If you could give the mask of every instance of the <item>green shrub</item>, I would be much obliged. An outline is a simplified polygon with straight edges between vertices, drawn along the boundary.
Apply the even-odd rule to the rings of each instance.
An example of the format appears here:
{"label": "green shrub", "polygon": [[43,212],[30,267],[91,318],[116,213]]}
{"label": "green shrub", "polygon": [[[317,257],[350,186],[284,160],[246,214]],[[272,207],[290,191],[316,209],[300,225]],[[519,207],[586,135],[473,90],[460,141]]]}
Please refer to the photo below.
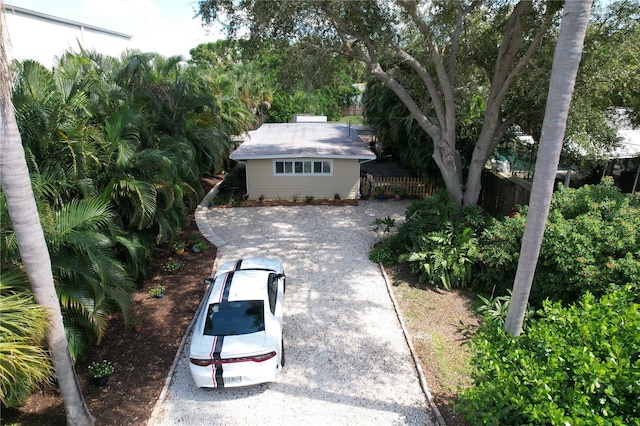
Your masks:
{"label": "green shrub", "polygon": [[381,263],[386,266],[392,265],[398,263],[398,255],[394,251],[392,247],[388,245],[381,245],[372,249],[369,254],[369,259],[373,262],[377,263]]}
{"label": "green shrub", "polygon": [[219,191],[213,201],[217,204],[226,204],[230,203],[232,199],[241,199],[247,191],[246,184],[246,168],[243,166],[237,166],[231,169],[219,186]]}
{"label": "green shrub", "polygon": [[507,334],[498,322],[487,316],[472,341],[477,353],[473,363],[475,385],[463,391],[458,407],[471,424],[516,425],[530,424],[579,425],[638,425],[640,417],[638,398],[640,394],[640,305],[634,303],[631,287],[606,295],[599,301],[588,292],[577,303],[565,308],[558,302],[545,302],[539,319],[526,324],[525,333],[515,339]]}
{"label": "green shrub", "polygon": [[[595,186],[588,185],[578,189],[560,188],[554,195],[530,297],[531,304],[540,308],[543,299],[561,300],[568,304],[573,302],[588,291],[600,296],[627,284],[640,288],[640,207],[637,198],[623,194],[608,181]],[[479,291],[490,292],[496,287],[496,294],[504,294],[513,284],[527,213],[526,207],[519,214],[501,221],[494,221],[479,238],[483,248],[476,264],[474,284]]]}
{"label": "green shrub", "polygon": [[472,265],[475,261],[479,251],[476,233],[484,227],[484,217],[476,207],[460,206],[451,201],[446,191],[439,191],[433,197],[413,203],[407,209],[405,223],[398,229],[398,239],[407,243],[399,260],[409,262],[413,271],[418,274],[420,283],[427,281],[436,286],[442,285],[446,289],[465,286],[469,279]]}

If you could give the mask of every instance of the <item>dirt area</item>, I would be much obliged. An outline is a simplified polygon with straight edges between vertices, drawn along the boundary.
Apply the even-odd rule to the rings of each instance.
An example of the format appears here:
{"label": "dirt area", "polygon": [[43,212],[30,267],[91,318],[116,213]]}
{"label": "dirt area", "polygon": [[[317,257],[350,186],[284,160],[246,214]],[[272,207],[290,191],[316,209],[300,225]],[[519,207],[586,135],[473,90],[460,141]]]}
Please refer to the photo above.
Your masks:
{"label": "dirt area", "polygon": [[[135,313],[143,319],[142,330],[137,332],[126,326],[121,315],[115,315],[111,320],[107,337],[97,346],[93,348],[78,362],[76,370],[85,400],[98,425],[145,425],[159,397],[182,338],[197,308],[205,289],[203,279],[210,276],[217,250],[211,245],[208,250],[198,254],[188,250],[182,255],[176,255],[165,246],[158,261],[152,266],[150,276],[133,296]],[[472,299],[464,294],[455,292],[439,292],[419,287],[415,279],[406,268],[391,268],[388,272],[432,394],[448,426],[465,425],[453,413],[450,401],[455,397],[457,386],[469,384],[468,369],[469,352],[465,345],[465,331],[477,324],[468,307]],[[54,386],[47,386],[33,395],[20,410],[6,409],[2,411],[1,424],[62,426],[66,424],[61,396]],[[98,387],[91,382],[87,367],[92,361],[110,359],[116,370],[105,387]],[[172,273],[165,272],[162,267],[165,262],[175,260],[185,263],[184,267]],[[158,299],[149,296],[149,289],[159,283],[166,287],[165,297]],[[197,227],[192,217],[184,236],[197,232]],[[212,180],[207,182],[209,189],[216,182]]]}
{"label": "dirt area", "polygon": [[454,412],[454,404],[459,389],[472,385],[470,374],[470,361],[473,353],[467,343],[471,333],[478,326],[478,319],[474,314],[473,306],[475,299],[475,295],[461,291],[446,291],[424,286],[419,284],[407,265],[403,264],[386,269],[396,299],[403,317],[430,391],[439,410],[448,426],[462,426],[467,425],[465,420]]}

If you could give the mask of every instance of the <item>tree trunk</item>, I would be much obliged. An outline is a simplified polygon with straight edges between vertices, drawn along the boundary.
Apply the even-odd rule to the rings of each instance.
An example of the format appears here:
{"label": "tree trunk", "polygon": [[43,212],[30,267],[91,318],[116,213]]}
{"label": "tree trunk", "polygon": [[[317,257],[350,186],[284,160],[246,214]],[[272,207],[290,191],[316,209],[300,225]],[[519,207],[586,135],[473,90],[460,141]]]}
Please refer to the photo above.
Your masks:
{"label": "tree trunk", "polygon": [[9,215],[13,224],[20,253],[27,274],[30,281],[36,302],[48,308],[50,319],[50,326],[47,335],[47,341],[56,372],[65,407],[68,425],[94,425],[95,419],[88,410],[81,392],[71,356],[69,352],[59,303],[54,285],[49,254],[39,218],[20,136],[16,122],[10,95],[10,81],[4,41],[4,9],[0,4],[0,183],[5,194]]}
{"label": "tree trunk", "polygon": [[558,164],[574,85],[582,53],[584,39],[590,15],[592,0],[576,0],[565,2],[561,26],[553,62],[549,90],[531,194],[530,203],[510,305],[505,324],[505,330],[515,337],[521,333],[524,317],[549,211]]}

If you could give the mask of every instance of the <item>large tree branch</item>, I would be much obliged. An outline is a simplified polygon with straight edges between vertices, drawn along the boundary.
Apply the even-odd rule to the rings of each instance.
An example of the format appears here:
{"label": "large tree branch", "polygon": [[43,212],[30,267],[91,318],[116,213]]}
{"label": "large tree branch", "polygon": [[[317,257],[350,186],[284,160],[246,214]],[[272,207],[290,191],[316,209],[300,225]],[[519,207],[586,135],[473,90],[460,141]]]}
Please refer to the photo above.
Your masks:
{"label": "large tree branch", "polygon": [[[453,83],[450,79],[442,57],[432,38],[431,33],[425,21],[418,10],[416,0],[397,0],[398,5],[405,10],[415,24],[424,39],[426,45],[430,52],[433,59],[436,70],[436,74],[441,87],[444,100],[445,120],[441,124],[441,128],[443,132],[450,132],[455,131],[456,118],[455,115],[455,99]],[[455,141],[452,137],[453,140],[447,141],[453,150],[455,147]]]}
{"label": "large tree branch", "polygon": [[441,133],[440,128],[432,123],[415,101],[409,92],[377,63],[369,63],[370,73],[396,94],[408,109],[414,118],[423,129],[428,133],[435,143],[440,140]]}
{"label": "large tree branch", "polygon": [[[331,6],[328,2],[322,2],[319,6],[332,22],[339,35],[344,48],[350,56],[363,62],[367,65],[371,74],[396,94],[409,110],[412,115],[423,129],[431,136],[434,141],[439,140],[441,133],[439,128],[432,123],[407,90],[387,72],[383,69],[378,60],[376,44],[367,36],[350,30],[346,23]],[[442,120],[438,120],[442,126],[446,118],[442,106],[439,93],[435,84],[426,70],[417,60],[404,52],[397,51],[405,54],[400,56],[417,72],[427,85],[437,115],[440,110]],[[362,43],[367,51],[367,55],[359,54],[347,40],[345,34]],[[438,99],[439,106],[435,106]]]}
{"label": "large tree branch", "polygon": [[445,111],[441,96],[436,85],[428,71],[424,67],[417,59],[405,51],[403,50],[398,50],[395,55],[409,65],[419,76],[427,88],[439,123],[442,127],[446,124],[445,119]]}
{"label": "large tree branch", "polygon": [[454,33],[452,37],[448,69],[450,81],[455,85],[457,70],[457,59],[460,41],[465,20],[468,14],[480,4],[481,0],[475,0],[464,9],[461,1],[459,4],[459,12],[456,19]]}
{"label": "large tree branch", "polygon": [[551,25],[554,13],[548,10],[545,16],[542,25],[525,52],[520,58],[516,64],[512,67],[518,52],[511,48],[503,49],[502,44],[507,43],[514,46],[517,45],[517,50],[521,48],[522,30],[521,17],[530,10],[530,2],[526,0],[522,0],[516,7],[509,20],[502,42],[501,47],[496,64],[496,69],[492,83],[492,88],[493,96],[490,96],[490,101],[501,103],[516,77],[529,62],[533,55],[540,45],[545,34]]}

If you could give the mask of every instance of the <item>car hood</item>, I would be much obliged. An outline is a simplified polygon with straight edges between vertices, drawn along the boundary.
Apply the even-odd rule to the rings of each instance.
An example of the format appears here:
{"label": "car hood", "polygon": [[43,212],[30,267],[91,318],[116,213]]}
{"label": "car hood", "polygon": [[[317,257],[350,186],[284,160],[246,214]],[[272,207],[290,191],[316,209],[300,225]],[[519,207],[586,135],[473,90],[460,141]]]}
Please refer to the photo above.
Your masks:
{"label": "car hood", "polygon": [[266,337],[264,330],[259,332],[242,335],[236,335],[219,337],[203,335],[193,339],[191,345],[191,357],[206,358],[210,358],[214,351],[214,345],[218,346],[221,338],[222,344],[220,352],[220,358],[226,358],[258,354],[265,352]]}

